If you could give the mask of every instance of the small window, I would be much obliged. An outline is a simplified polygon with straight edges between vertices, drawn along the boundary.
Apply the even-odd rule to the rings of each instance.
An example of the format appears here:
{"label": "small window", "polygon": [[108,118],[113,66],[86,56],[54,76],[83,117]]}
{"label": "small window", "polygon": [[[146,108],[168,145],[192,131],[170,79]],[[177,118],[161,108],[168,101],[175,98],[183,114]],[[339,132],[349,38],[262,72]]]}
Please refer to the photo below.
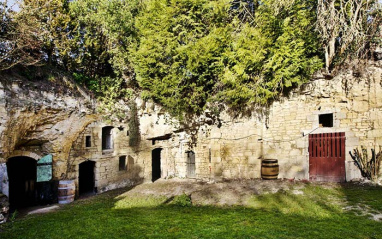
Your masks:
{"label": "small window", "polygon": [[331,113],[329,114],[323,114],[319,115],[319,126],[322,127],[333,127],[333,114]]}
{"label": "small window", "polygon": [[126,156],[120,156],[119,159],[119,171],[125,171],[126,169]]}
{"label": "small window", "polygon": [[102,150],[112,149],[113,148],[112,135],[112,131],[113,127],[112,126],[102,127]]}
{"label": "small window", "polygon": [[91,136],[86,136],[85,140],[86,142],[85,141],[86,147],[91,147]]}
{"label": "small window", "polygon": [[152,140],[152,145],[155,145],[156,143],[156,141],[154,140]]}

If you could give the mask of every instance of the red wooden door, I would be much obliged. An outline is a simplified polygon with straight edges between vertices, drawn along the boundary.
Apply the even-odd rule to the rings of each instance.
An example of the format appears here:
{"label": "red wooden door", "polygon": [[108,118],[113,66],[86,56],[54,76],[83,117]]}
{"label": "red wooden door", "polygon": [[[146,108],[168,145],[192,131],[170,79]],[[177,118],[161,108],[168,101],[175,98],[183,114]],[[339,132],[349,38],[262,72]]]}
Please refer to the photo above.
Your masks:
{"label": "red wooden door", "polygon": [[339,133],[331,133],[313,134],[309,135],[309,179],[313,181],[322,181],[339,182],[343,182],[346,180],[345,165],[345,132]]}

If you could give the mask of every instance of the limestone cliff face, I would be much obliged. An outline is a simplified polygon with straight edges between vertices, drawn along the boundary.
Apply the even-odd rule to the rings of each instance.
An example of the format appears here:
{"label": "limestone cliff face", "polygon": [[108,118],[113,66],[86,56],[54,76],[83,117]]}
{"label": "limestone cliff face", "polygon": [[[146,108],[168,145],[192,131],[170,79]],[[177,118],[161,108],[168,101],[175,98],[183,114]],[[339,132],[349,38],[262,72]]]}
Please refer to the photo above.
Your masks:
{"label": "limestone cliff face", "polygon": [[43,156],[47,154],[52,154],[54,162],[54,178],[59,178],[66,170],[66,164],[72,144],[86,126],[97,119],[95,112],[95,103],[85,92],[65,77],[51,81],[29,81],[15,74],[5,74],[0,75],[0,163],[5,163],[9,157],[16,156],[20,156],[21,152],[26,152],[33,153],[38,156]]}
{"label": "limestone cliff face", "polygon": [[[154,104],[137,100],[140,145],[133,147],[128,143],[133,131],[128,124],[119,122],[106,123],[95,112],[95,103],[82,91],[68,80],[62,79],[65,87],[56,86],[50,82],[43,85],[6,76],[0,84],[0,163],[4,163],[9,157],[24,155],[24,152],[34,153],[34,158],[48,154],[53,154],[54,179],[58,179],[62,175],[78,180],[80,176],[80,164],[91,160],[94,164],[94,187],[101,191],[151,180],[156,169],[161,178],[188,177],[210,180],[226,178],[260,178],[262,159],[278,159],[280,167],[279,178],[311,179],[309,148],[309,137],[313,134],[345,133],[344,164],[346,180],[362,177],[348,152],[362,145],[371,148],[382,145],[382,61],[364,66],[364,72],[358,72],[348,69],[332,79],[328,79],[322,76],[316,78],[265,108],[259,113],[254,111],[251,117],[231,119],[224,111],[216,122],[206,114],[195,120],[194,127],[183,127]],[[109,134],[112,139],[113,147],[105,149],[103,145],[103,129],[112,127]],[[331,115],[330,126],[325,126],[320,120],[321,115]],[[67,162],[71,162],[70,175],[67,174]],[[154,169],[154,161],[160,161],[160,165]]]}
{"label": "limestone cliff face", "polygon": [[[286,96],[282,97],[260,112],[253,112],[252,117],[232,119],[225,111],[221,113],[218,124],[206,116],[202,116],[195,121],[196,128],[187,130],[174,126],[165,114],[160,114],[155,106],[146,105],[140,113],[140,129],[142,140],[140,153],[136,157],[136,161],[144,171],[145,178],[150,177],[151,173],[151,152],[156,149],[161,149],[161,177],[193,177],[208,180],[226,178],[261,178],[261,159],[277,159],[280,166],[279,178],[309,179],[314,180],[311,164],[309,140],[310,135],[341,133],[345,133],[345,145],[343,150],[344,162],[342,166],[345,172],[342,176],[348,181],[353,179],[362,177],[349,152],[362,145],[370,149],[374,148],[378,150],[382,142],[382,61],[362,63],[362,70],[345,69],[331,79],[319,74],[306,84],[292,91]],[[331,116],[330,124],[326,125],[319,119],[326,115]],[[195,162],[191,163],[190,154],[192,150],[195,156]]]}

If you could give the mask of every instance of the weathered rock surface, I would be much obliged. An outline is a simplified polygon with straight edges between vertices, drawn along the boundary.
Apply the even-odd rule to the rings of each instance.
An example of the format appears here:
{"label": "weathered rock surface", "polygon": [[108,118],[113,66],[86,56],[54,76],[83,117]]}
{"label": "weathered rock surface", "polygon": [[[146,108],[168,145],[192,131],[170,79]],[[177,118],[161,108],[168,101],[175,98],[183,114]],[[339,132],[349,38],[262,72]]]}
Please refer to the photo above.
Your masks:
{"label": "weathered rock surface", "polygon": [[[355,73],[350,68],[331,79],[319,77],[272,103],[269,107],[253,112],[251,116],[239,118],[231,118],[226,112],[222,112],[219,119],[213,118],[209,112],[197,119],[190,120],[190,124],[180,125],[153,103],[137,100],[139,120],[135,126],[125,122],[105,122],[95,111],[95,104],[85,91],[66,80],[62,79],[66,85],[65,89],[59,86],[25,81],[12,76],[6,76],[7,80],[0,81],[0,163],[4,163],[12,156],[27,156],[36,159],[47,154],[53,154],[53,177],[58,180],[62,175],[75,181],[78,190],[81,167],[83,163],[91,161],[95,166],[87,176],[93,180],[94,191],[101,192],[115,188],[138,184],[152,180],[155,171],[162,178],[193,178],[205,180],[240,179],[261,178],[261,159],[278,159],[280,167],[279,178],[298,179],[306,180],[310,178],[309,135],[342,132],[346,138],[344,150],[346,181],[362,177],[348,152],[362,145],[370,148],[382,145],[382,61],[377,61],[366,65],[364,71]],[[331,114],[333,118],[331,127],[323,127],[319,119],[320,115]],[[133,133],[139,138],[140,144],[133,146],[129,143]],[[107,137],[110,147],[104,147]],[[130,127],[139,128],[138,133]],[[159,167],[152,166],[159,161]]]}
{"label": "weathered rock surface", "polygon": [[49,80],[43,78],[30,81],[14,72],[2,72],[0,78],[0,163],[5,163],[7,159],[16,156],[28,156],[37,159],[48,154],[52,154],[54,159],[54,177],[57,179],[61,174],[66,172],[66,165],[64,162],[68,159],[70,150],[73,142],[84,129],[89,124],[99,118],[95,113],[95,101],[82,89],[69,80],[66,76],[58,76]]}
{"label": "weathered rock surface", "polygon": [[9,205],[8,196],[7,198],[4,194],[0,193],[0,224],[7,222],[9,215]]}

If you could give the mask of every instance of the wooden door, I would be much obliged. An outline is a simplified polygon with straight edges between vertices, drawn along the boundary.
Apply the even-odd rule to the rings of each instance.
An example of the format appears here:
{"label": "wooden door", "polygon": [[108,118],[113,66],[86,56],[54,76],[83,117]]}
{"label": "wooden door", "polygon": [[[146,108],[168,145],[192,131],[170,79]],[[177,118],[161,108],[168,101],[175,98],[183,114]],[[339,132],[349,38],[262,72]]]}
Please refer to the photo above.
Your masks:
{"label": "wooden door", "polygon": [[309,179],[313,181],[343,182],[346,180],[345,165],[345,132],[339,133],[331,133],[313,134],[309,135]]}
{"label": "wooden door", "polygon": [[187,177],[190,178],[195,178],[195,153],[192,151],[188,151],[187,154]]}

